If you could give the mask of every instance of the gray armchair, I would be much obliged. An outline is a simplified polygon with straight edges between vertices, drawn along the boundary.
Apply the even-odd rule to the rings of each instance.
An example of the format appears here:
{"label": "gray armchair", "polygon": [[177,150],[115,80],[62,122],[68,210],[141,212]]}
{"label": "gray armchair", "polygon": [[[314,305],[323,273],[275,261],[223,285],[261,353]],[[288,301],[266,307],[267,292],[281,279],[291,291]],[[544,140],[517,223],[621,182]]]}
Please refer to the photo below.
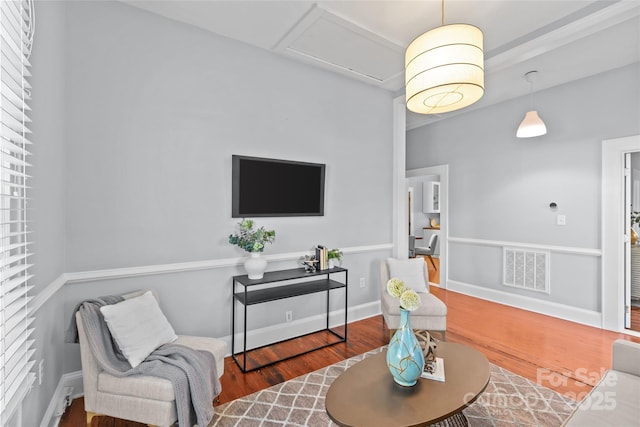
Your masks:
{"label": "gray armchair", "polygon": [[604,373],[600,381],[580,403],[574,412],[565,422],[562,426],[571,427],[580,427],[584,426],[599,427],[609,426],[613,427],[622,426],[637,426],[640,415],[640,343],[619,339],[612,343],[612,368]]}
{"label": "gray armchair", "polygon": [[[156,426],[171,426],[177,419],[174,391],[172,384],[169,380],[157,377],[138,375],[126,377],[119,377],[113,376],[101,370],[96,361],[87,342],[86,333],[79,311],[76,315],[82,365],[85,409],[87,413],[87,426],[91,427],[92,417],[103,415],[129,420]],[[227,351],[227,346],[225,342],[215,338],[188,336],[179,336],[174,343],[179,344],[198,350],[204,350],[212,353],[215,359],[218,376],[222,376],[224,372],[224,357]],[[126,295],[125,298],[131,298],[142,295],[144,290]]]}
{"label": "gray armchair", "polygon": [[424,256],[428,258],[436,271],[437,269],[432,257],[434,255],[437,243],[438,238],[438,234],[432,234],[427,247],[415,247],[413,253],[414,251],[414,256]]}
{"label": "gray armchair", "polygon": [[[440,333],[444,340],[446,337],[446,324],[447,308],[445,304],[433,294],[429,292],[419,294],[423,304],[417,309],[411,313],[411,325],[414,330],[422,330],[435,331]],[[388,294],[386,290],[386,284],[390,278],[388,265],[387,261],[381,261],[380,265],[381,277],[381,308],[383,316],[388,328],[392,331],[398,328],[400,324],[400,308],[397,299]],[[423,261],[424,266],[423,271],[423,278],[425,281],[427,292],[429,288],[427,267]]]}

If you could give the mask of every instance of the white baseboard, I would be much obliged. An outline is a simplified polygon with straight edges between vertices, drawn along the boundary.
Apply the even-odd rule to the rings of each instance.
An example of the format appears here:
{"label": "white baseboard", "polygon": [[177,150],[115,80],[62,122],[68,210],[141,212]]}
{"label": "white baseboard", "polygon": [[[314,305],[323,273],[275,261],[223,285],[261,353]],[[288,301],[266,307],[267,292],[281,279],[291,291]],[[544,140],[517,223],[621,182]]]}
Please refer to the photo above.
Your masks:
{"label": "white baseboard", "polygon": [[72,397],[74,399],[83,395],[82,370],[69,373],[63,374],[60,379],[41,422],[40,427],[57,427],[60,420],[60,415],[56,414],[58,408],[60,403],[64,397],[64,390],[68,387],[73,387],[73,392]]}
{"label": "white baseboard", "polygon": [[[322,314],[288,322],[253,330],[247,332],[247,349],[256,348],[293,337],[306,334],[324,328],[326,324],[326,316]],[[380,314],[381,310],[379,301],[376,301],[348,308],[347,322],[350,323]],[[344,310],[330,311],[329,320],[330,327],[341,326],[344,322]],[[242,333],[236,332],[236,352],[241,351],[242,341]],[[231,351],[231,335],[220,338],[226,342],[229,350]]]}
{"label": "white baseboard", "polygon": [[598,328],[602,328],[602,316],[600,312],[593,311],[561,304],[506,292],[457,281],[449,280],[447,283],[448,290],[506,305],[550,316],[591,326]]}

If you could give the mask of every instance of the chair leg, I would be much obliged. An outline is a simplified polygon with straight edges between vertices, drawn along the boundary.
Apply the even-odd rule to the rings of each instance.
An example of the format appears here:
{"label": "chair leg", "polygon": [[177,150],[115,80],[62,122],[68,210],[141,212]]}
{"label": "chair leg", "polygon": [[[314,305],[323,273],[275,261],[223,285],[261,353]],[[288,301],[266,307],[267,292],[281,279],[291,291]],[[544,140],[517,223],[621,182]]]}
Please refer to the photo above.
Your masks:
{"label": "chair leg", "polygon": [[92,419],[96,416],[98,416],[98,414],[91,412],[87,412],[86,415],[86,425],[87,427],[91,427],[92,425]]}
{"label": "chair leg", "polygon": [[431,256],[432,255],[427,255],[427,256],[429,259],[435,270],[437,271],[437,268],[433,259]]}
{"label": "chair leg", "polygon": [[[86,426],[88,427],[92,427],[92,419],[97,416],[101,416],[100,415],[92,412],[87,412],[86,422]],[[151,424],[148,424],[149,427],[159,427]]]}

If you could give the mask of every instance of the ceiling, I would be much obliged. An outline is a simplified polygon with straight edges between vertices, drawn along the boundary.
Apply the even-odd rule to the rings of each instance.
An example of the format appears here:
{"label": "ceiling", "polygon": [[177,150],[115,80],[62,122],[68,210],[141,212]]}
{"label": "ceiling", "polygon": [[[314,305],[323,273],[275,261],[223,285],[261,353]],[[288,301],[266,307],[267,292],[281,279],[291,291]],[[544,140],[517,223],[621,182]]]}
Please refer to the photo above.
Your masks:
{"label": "ceiling", "polygon": [[[360,0],[344,1],[255,1],[183,0],[163,1],[120,0],[126,3],[190,25],[365,82],[400,95],[404,95],[404,49],[417,36],[442,24],[441,0],[403,1]],[[479,27],[484,32],[485,72],[485,95],[480,101],[464,110],[429,116],[407,113],[407,125],[409,129],[527,94],[530,88],[523,76],[529,70],[539,70],[533,90],[540,90],[640,61],[640,0],[609,1],[605,0],[445,0],[444,23],[468,23]]]}

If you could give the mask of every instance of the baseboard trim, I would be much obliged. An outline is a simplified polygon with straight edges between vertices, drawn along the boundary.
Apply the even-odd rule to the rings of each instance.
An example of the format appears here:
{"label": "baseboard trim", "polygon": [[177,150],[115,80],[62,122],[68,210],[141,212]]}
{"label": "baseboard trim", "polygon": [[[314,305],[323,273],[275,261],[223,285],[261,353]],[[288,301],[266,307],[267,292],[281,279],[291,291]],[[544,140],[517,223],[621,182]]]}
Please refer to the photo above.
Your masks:
{"label": "baseboard trim", "polygon": [[457,281],[449,280],[447,283],[447,289],[453,291],[494,302],[562,319],[602,329],[602,316],[600,312],[589,310],[534,298],[510,293],[506,292]]}
{"label": "baseboard trim", "polygon": [[83,395],[82,371],[74,371],[76,372],[67,373],[62,375],[57,385],[49,404],[40,424],[40,427],[57,427],[61,416],[55,413],[60,403],[64,397],[64,389],[68,387],[73,387],[73,392],[72,396],[74,399]]}
{"label": "baseboard trim", "polygon": [[502,247],[504,246],[520,248],[535,249],[545,250],[557,253],[565,253],[589,256],[602,257],[602,250],[600,249],[585,248],[561,246],[535,244],[527,243],[479,239],[455,237],[448,237],[446,241],[453,243],[460,243],[477,245]]}
{"label": "baseboard trim", "polygon": [[[251,330],[247,332],[247,349],[255,348],[284,340],[296,336],[305,334],[315,330],[323,329],[326,323],[326,316],[322,314],[307,317],[290,322],[277,324],[262,328]],[[377,315],[381,313],[380,301],[375,301],[348,308],[347,315],[348,324],[350,323]],[[344,321],[344,310],[336,310],[329,313],[329,321],[330,327],[334,327],[342,325]],[[236,332],[236,352],[241,351],[242,335]],[[227,348],[230,350],[227,356],[231,356],[231,335],[219,338],[227,343]]]}

